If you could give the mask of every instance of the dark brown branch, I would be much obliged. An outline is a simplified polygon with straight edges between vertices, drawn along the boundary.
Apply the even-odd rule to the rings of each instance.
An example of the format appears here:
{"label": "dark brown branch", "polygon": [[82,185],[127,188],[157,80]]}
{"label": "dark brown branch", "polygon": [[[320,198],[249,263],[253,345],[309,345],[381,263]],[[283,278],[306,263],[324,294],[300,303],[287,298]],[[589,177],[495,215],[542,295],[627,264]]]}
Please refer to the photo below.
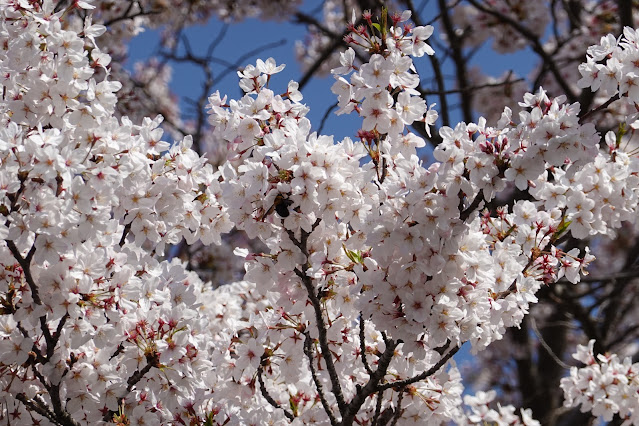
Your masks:
{"label": "dark brown branch", "polygon": [[48,388],[53,408],[58,424],[65,426],[79,426],[79,423],[72,419],[68,412],[62,408],[62,402],[60,396],[60,385],[52,385]]}
{"label": "dark brown branch", "polygon": [[599,353],[605,352],[602,346],[602,337],[598,329],[582,305],[577,302],[578,301],[567,299],[562,299],[555,295],[551,294],[551,298],[561,309],[565,311],[576,320],[580,322],[583,330],[588,339],[595,339],[595,351]]}
{"label": "dark brown branch", "polygon": [[561,38],[559,34],[559,23],[557,13],[557,0],[551,0],[550,7],[550,12],[552,20],[552,27],[553,35],[555,42],[558,46],[562,44]]}
{"label": "dark brown branch", "polygon": [[510,26],[528,40],[533,51],[539,55],[555,78],[556,82],[561,88],[570,102],[576,102],[577,96],[562,75],[554,59],[544,48],[538,36],[519,22],[512,18],[496,10],[489,8],[475,0],[468,0],[473,6],[479,10],[496,18],[501,22]]}
{"label": "dark brown branch", "polygon": [[326,111],[321,120],[319,127],[317,131],[318,134],[321,134],[327,120],[330,115],[338,106],[338,102],[336,102],[330,106]]}
{"label": "dark brown branch", "polygon": [[484,199],[483,190],[480,190],[472,202],[471,205],[460,213],[460,219],[464,222],[468,219],[473,212],[477,209],[482,201],[486,201]]}
{"label": "dark brown branch", "polygon": [[121,238],[118,244],[121,248],[126,242],[126,238],[131,228],[131,221],[124,226],[124,227]]}
{"label": "dark brown branch", "polygon": [[258,47],[244,54],[238,58],[235,62],[231,63],[221,59],[212,57],[209,58],[210,61],[226,67],[218,76],[218,83],[230,73],[235,73],[244,63],[248,59],[257,54],[262,53],[266,50],[278,47],[286,44],[286,39],[282,39],[277,41],[258,46]]}
{"label": "dark brown branch", "polygon": [[[147,364],[140,370],[137,370],[128,378],[126,391],[130,392],[133,388],[153,367],[157,367],[160,365],[159,360],[159,353],[152,353],[146,355]],[[118,413],[112,409],[104,414],[103,421],[108,422]],[[124,400],[124,396],[118,398],[118,406],[121,406]]]}
{"label": "dark brown branch", "polygon": [[342,425],[347,426],[351,425],[354,420],[356,415],[367,398],[374,393],[383,391],[389,388],[379,384],[387,373],[389,365],[394,356],[395,350],[402,341],[396,341],[388,340],[386,348],[379,358],[377,368],[370,377],[366,385],[358,389],[343,415]]}
{"label": "dark brown branch", "polygon": [[16,399],[24,404],[29,410],[39,414],[44,417],[48,419],[55,424],[63,425],[64,423],[59,421],[53,412],[41,401],[28,399],[23,393],[16,394]]}
{"label": "dark brown branch", "polygon": [[[60,337],[63,328],[66,323],[67,319],[68,321],[69,315],[67,311],[60,320],[57,327],[55,332],[53,338],[54,339],[56,344]],[[55,347],[55,345],[51,347],[47,345],[47,358],[50,359],[52,358],[54,353]]]}
{"label": "dark brown branch", "polygon": [[[463,55],[463,51],[462,40],[457,34],[449,14],[448,6],[446,0],[438,0],[439,8],[441,16],[441,22],[450,46],[451,54],[455,67],[457,83],[458,87],[462,87],[466,86],[468,81],[467,68],[467,62]],[[460,92],[461,96],[461,105],[463,120],[468,123],[473,122],[472,105],[472,92]]]}
{"label": "dark brown branch", "polygon": [[25,258],[22,257],[14,242],[9,240],[5,240],[8,248],[23,270],[24,277],[28,284],[31,291],[32,297],[36,304],[41,305],[42,303],[39,294],[39,290],[34,280],[30,270],[30,262],[35,252],[35,242],[32,246],[29,252]]}
{"label": "dark brown branch", "polygon": [[332,411],[324,394],[323,387],[317,375],[317,372],[314,365],[314,359],[313,355],[311,351],[312,347],[312,339],[309,332],[305,330],[304,352],[309,362],[309,367],[311,371],[312,378],[318,392],[319,397],[324,410],[328,416],[332,426],[338,425],[338,423]]}
{"label": "dark brown branch", "polygon": [[633,1],[629,0],[617,0],[618,13],[621,25],[620,32],[622,32],[623,28],[626,27],[634,28],[635,26],[633,19]]}
{"label": "dark brown branch", "polygon": [[450,340],[447,340],[445,344],[442,346],[435,349],[434,350],[441,356],[447,351],[450,346],[451,342]]}
{"label": "dark brown branch", "polygon": [[366,353],[365,337],[364,328],[364,320],[361,312],[360,311],[359,322],[359,327],[360,349],[363,364],[369,376],[372,376],[373,372],[367,360]]}
{"label": "dark brown branch", "polygon": [[[135,371],[133,375],[127,380],[127,392],[131,391],[136,384],[141,380],[146,373],[147,373],[155,366],[154,363],[148,363],[140,370]],[[157,355],[155,356],[159,359]]]}
{"label": "dark brown branch", "polygon": [[294,415],[290,412],[282,407],[267,391],[262,377],[263,371],[263,362],[266,358],[263,353],[260,364],[257,371],[257,376],[260,387],[261,394],[267,401],[272,406],[277,409],[281,409],[286,417],[291,421],[295,419]]}
{"label": "dark brown branch", "polygon": [[[306,259],[301,271],[298,267],[294,269],[295,274],[299,277],[305,287],[314,310],[316,324],[318,331],[318,337],[321,351],[321,355],[325,362],[331,383],[331,390],[337,401],[340,413],[344,413],[347,407],[333,359],[328,343],[327,331],[324,322],[323,313],[321,303],[313,284],[313,280],[305,274],[309,267]],[[309,255],[307,244],[308,237],[319,224],[321,220],[318,218],[312,227],[311,233],[301,229],[301,237],[299,241],[295,237],[294,232],[290,230],[285,230],[292,242],[299,248],[307,260]]]}
{"label": "dark brown branch", "polygon": [[[31,273],[30,266],[31,261],[35,253],[35,243],[31,248],[27,256],[23,258],[13,241],[5,241],[11,252],[22,268],[25,279],[32,293],[32,298],[36,304],[41,305],[42,303],[39,294],[38,287],[35,282]],[[66,426],[74,426],[78,425],[62,407],[62,401],[60,397],[60,386],[48,384],[41,376],[40,380],[48,391],[54,413],[59,424]],[[47,353],[54,350],[61,335],[57,332],[55,338],[52,336],[47,324],[46,315],[39,317],[40,327],[42,332],[47,346]],[[34,351],[38,360],[41,362],[43,356],[39,351]]]}
{"label": "dark brown branch", "polygon": [[[432,67],[438,89],[439,100],[441,108],[438,110],[441,112],[442,122],[442,126],[450,126],[450,122],[448,102],[446,95],[445,85],[442,71],[441,70],[441,65],[438,58],[434,55],[428,55],[428,57]],[[422,92],[422,96],[428,93],[426,92]]]}
{"label": "dark brown branch", "polygon": [[580,113],[580,122],[582,122],[591,115],[604,109],[611,105],[614,102],[620,99],[620,97],[619,92],[602,104],[597,107],[586,112]]}
{"label": "dark brown branch", "polygon": [[[431,65],[434,74],[435,82],[437,85],[437,91],[431,93],[439,95],[440,111],[443,126],[450,126],[450,122],[448,102],[446,94],[445,84],[440,62],[436,55],[427,55]],[[416,25],[421,26],[430,24],[421,23],[420,14],[415,8],[412,0],[404,0],[405,5],[411,12],[411,16]],[[423,97],[430,92],[425,91],[420,86],[416,89],[419,90]],[[433,18],[433,21],[440,19],[441,14],[439,14]],[[450,9],[454,8],[459,2],[450,6]]]}
{"label": "dark brown branch", "polygon": [[124,346],[121,342],[116,349],[116,351],[110,356],[109,361],[111,360],[120,354],[124,349]]}
{"label": "dark brown branch", "polygon": [[56,13],[62,10],[64,6],[67,2],[69,0],[59,0],[56,4],[54,8],[54,12]]}
{"label": "dark brown branch", "polygon": [[[140,6],[139,2],[135,1],[135,2],[131,1],[127,9],[121,16],[115,17],[105,22],[103,25],[107,27],[111,26],[119,22],[127,20],[131,20],[137,17],[146,16],[157,15],[162,13],[162,11],[156,10],[152,10],[146,11]],[[139,11],[134,13],[130,14],[134,3],[137,4],[140,9]]]}
{"label": "dark brown branch", "polygon": [[432,367],[428,370],[418,375],[408,379],[383,384],[379,386],[379,390],[383,390],[393,388],[405,387],[413,383],[415,383],[425,379],[436,373],[443,366],[444,366],[449,359],[458,352],[461,346],[457,346],[453,348],[445,355]]}
{"label": "dark brown branch", "polygon": [[536,322],[534,316],[530,316],[529,321],[531,328],[533,331],[539,342],[545,350],[549,357],[558,365],[562,368],[567,370],[571,367],[564,362],[563,362],[546,340],[542,334],[537,327]]}
{"label": "dark brown branch", "polygon": [[631,341],[636,338],[637,333],[636,333],[639,329],[639,324],[635,324],[635,325],[623,330],[623,334],[619,335],[614,339],[607,342],[606,347],[612,350],[615,346],[625,342]]}
{"label": "dark brown branch", "polygon": [[309,294],[309,298],[313,306],[318,329],[319,341],[321,351],[321,355],[325,362],[331,383],[331,391],[335,395],[341,414],[346,408],[346,404],[337,372],[330,349],[328,345],[328,340],[326,327],[323,321],[321,302],[315,293],[313,288],[312,281],[309,277],[302,278],[300,271],[296,268],[295,272],[302,280]]}
{"label": "dark brown branch", "polygon": [[[301,12],[296,12],[295,17],[298,23],[305,23],[314,26],[326,35],[332,38],[332,42],[327,46],[324,49],[320,55],[308,69],[300,80],[299,85],[300,90],[306,85],[321,66],[340,46],[345,46],[344,37],[348,35],[350,31],[346,30],[341,34],[334,33],[325,27],[313,17]],[[365,21],[361,18],[353,25],[356,27]]]}
{"label": "dark brown branch", "polygon": [[[639,277],[639,270],[631,270],[629,271],[624,271],[615,273],[611,273],[604,276],[589,276],[581,277],[580,283],[589,283],[608,282],[612,282],[618,279],[630,279]],[[573,297],[579,298],[591,294],[591,290],[589,290],[581,294],[574,295]],[[555,283],[558,284],[566,284],[573,285],[566,279],[562,278]],[[594,290],[600,289],[600,287],[595,287]]]}
{"label": "dark brown branch", "polygon": [[582,24],[583,7],[581,0],[567,0],[563,2],[564,4],[564,9],[568,17],[570,24],[569,32],[572,32],[576,30],[581,28]]}
{"label": "dark brown branch", "polygon": [[383,396],[383,391],[381,391],[377,393],[377,398],[375,412],[372,421],[372,425],[370,426],[378,426],[378,421],[380,420],[380,416],[382,404]]}
{"label": "dark brown branch", "polygon": [[402,387],[399,391],[399,392],[396,411],[391,426],[396,426],[398,422],[402,412],[402,408],[401,408],[403,400],[404,388]]}

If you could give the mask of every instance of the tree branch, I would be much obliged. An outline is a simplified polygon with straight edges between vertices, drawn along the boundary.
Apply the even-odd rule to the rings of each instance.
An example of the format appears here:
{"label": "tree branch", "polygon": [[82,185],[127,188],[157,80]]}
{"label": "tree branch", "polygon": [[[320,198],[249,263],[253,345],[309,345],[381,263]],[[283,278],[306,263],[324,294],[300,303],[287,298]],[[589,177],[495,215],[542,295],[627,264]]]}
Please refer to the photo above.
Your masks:
{"label": "tree branch", "polygon": [[445,355],[432,367],[428,370],[418,375],[408,379],[396,381],[384,384],[379,386],[379,390],[383,390],[393,388],[404,387],[413,383],[415,383],[425,379],[436,373],[450,358],[458,352],[461,346],[457,346],[453,348]]}
{"label": "tree branch", "polygon": [[469,207],[464,210],[460,213],[460,219],[464,222],[468,219],[473,212],[477,209],[482,201],[486,201],[484,199],[483,189],[480,189],[476,196]]}
{"label": "tree branch", "polygon": [[391,424],[391,426],[396,426],[398,422],[402,412],[402,408],[401,408],[403,400],[404,388],[403,386],[399,391],[399,392],[396,411],[395,410],[395,415]]}
{"label": "tree branch", "polygon": [[294,415],[290,412],[282,407],[278,402],[274,400],[272,396],[267,391],[262,377],[263,371],[263,361],[267,358],[264,353],[261,358],[260,364],[257,370],[257,376],[260,387],[261,394],[267,401],[272,406],[277,409],[281,409],[286,417],[291,421],[295,419]]}
{"label": "tree branch", "polygon": [[388,340],[386,348],[378,360],[378,367],[373,373],[364,387],[359,388],[355,395],[349,404],[347,409],[343,416],[342,425],[348,426],[352,424],[357,413],[367,398],[374,393],[383,391],[388,388],[379,384],[386,374],[387,370],[394,355],[396,347],[402,342],[400,341],[396,341]]}
{"label": "tree branch", "polygon": [[553,58],[545,50],[539,38],[529,29],[524,26],[519,22],[508,16],[496,10],[487,7],[475,0],[468,0],[469,3],[479,10],[496,18],[500,21],[510,26],[514,29],[530,42],[532,50],[540,56],[567,97],[570,102],[575,102],[578,96],[573,92],[571,87],[561,74],[561,72]]}
{"label": "tree branch", "polygon": [[365,333],[364,332],[364,320],[361,312],[360,311],[359,322],[359,327],[360,349],[363,364],[369,376],[372,376],[373,372],[367,360],[366,355]]}
{"label": "tree branch", "polygon": [[35,400],[28,399],[23,393],[16,394],[16,399],[21,402],[31,411],[35,412],[48,419],[55,424],[60,424],[64,425],[64,423],[58,420],[54,413],[50,411],[50,410],[43,401]]}
{"label": "tree branch", "polygon": [[604,109],[611,105],[615,101],[620,99],[620,97],[619,92],[609,99],[604,103],[595,108],[583,113],[580,113],[579,119],[580,123],[584,123],[582,122],[591,115]]}
{"label": "tree branch", "polygon": [[380,420],[380,416],[382,404],[383,395],[383,391],[379,391],[377,394],[376,408],[375,409],[374,415],[372,421],[372,426],[378,426],[378,421]]}
{"label": "tree branch", "polygon": [[7,246],[14,257],[23,270],[23,273],[26,281],[29,286],[33,300],[37,304],[41,306],[42,302],[39,295],[39,290],[34,280],[30,270],[30,262],[32,259],[35,252],[35,241],[30,249],[26,257],[22,257],[14,242],[10,240],[5,240]]}
{"label": "tree branch", "polygon": [[314,359],[313,355],[311,351],[312,345],[312,339],[309,332],[305,330],[304,352],[309,362],[309,368],[310,368],[313,381],[317,389],[320,400],[325,411],[328,416],[330,421],[333,426],[337,425],[338,423],[332,411],[324,394],[323,387],[317,375],[317,372],[314,366]]}
{"label": "tree branch", "polygon": [[[461,38],[457,34],[451,19],[448,13],[448,6],[446,0],[438,0],[439,8],[443,29],[445,30],[451,51],[451,56],[455,65],[457,84],[460,87],[467,85],[468,80],[466,60],[463,55],[463,50]],[[472,105],[472,92],[460,92],[461,96],[461,105],[463,120],[468,123],[473,122]]]}
{"label": "tree branch", "polygon": [[[331,390],[335,397],[341,414],[345,412],[347,407],[333,359],[328,343],[327,331],[324,322],[323,313],[321,303],[313,284],[313,280],[305,273],[308,269],[308,261],[306,260],[301,270],[295,267],[294,272],[300,279],[304,285],[314,310],[316,326],[318,331],[318,338],[322,357],[325,361],[332,387]],[[307,242],[309,236],[312,232],[319,224],[321,220],[318,218],[312,227],[311,233],[301,229],[301,237],[299,241],[296,239],[293,231],[287,229],[286,232],[291,240],[301,251],[307,260],[309,256]]]}

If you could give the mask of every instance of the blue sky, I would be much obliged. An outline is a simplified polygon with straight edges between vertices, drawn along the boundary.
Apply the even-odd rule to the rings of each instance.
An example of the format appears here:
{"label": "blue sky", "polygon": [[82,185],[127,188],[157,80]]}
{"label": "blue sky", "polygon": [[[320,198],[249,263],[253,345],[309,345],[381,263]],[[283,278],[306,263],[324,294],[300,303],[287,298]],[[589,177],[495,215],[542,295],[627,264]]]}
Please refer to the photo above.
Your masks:
{"label": "blue sky", "polygon": [[[255,19],[248,19],[239,24],[230,25],[222,42],[216,47],[214,55],[232,63],[247,53],[264,46],[280,44],[276,47],[266,48],[244,60],[241,65],[254,64],[258,58],[265,59],[272,56],[278,64],[283,63],[287,66],[282,72],[273,77],[270,87],[277,93],[286,91],[287,83],[291,80],[299,81],[304,74],[295,58],[295,42],[304,38],[306,31],[304,26],[283,22],[268,22]],[[325,77],[312,79],[302,90],[304,101],[311,109],[308,116],[316,130],[328,107],[336,102],[336,98],[329,90],[334,81],[330,75]],[[203,75],[199,69],[191,65],[174,63],[171,87],[174,92],[182,96],[199,97]],[[152,56],[157,50],[159,30],[148,30],[134,38],[130,45],[130,60],[126,65],[128,69],[132,69],[134,62]],[[193,26],[185,32],[195,53],[205,52],[210,42],[215,39],[224,23],[212,19],[206,26]],[[358,121],[354,116],[336,116],[332,113],[324,128],[323,133],[335,134],[338,138],[355,134]],[[241,96],[236,73],[227,73],[225,77],[215,82],[214,91],[219,90],[221,94],[227,94],[231,98],[237,98]],[[213,69],[219,73],[224,70],[224,66],[214,64]],[[181,105],[183,112],[188,106],[182,98]]]}
{"label": "blue sky", "polygon": [[[248,19],[240,23],[230,25],[223,40],[215,47],[214,56],[234,64],[238,59],[250,52],[259,48],[259,52],[251,55],[240,62],[241,66],[248,64],[255,64],[256,59],[272,57],[279,63],[287,64],[285,70],[273,77],[271,88],[276,91],[284,91],[289,80],[293,79],[299,81],[304,74],[295,58],[295,41],[304,39],[306,32],[305,27],[287,22],[262,21],[257,19]],[[531,69],[533,55],[522,53],[507,55],[497,55],[489,49],[490,42],[474,56],[471,64],[480,66],[487,74],[498,76],[508,69],[514,68],[517,73],[525,76],[527,70]],[[331,75],[312,79],[303,89],[304,101],[311,109],[308,116],[316,130],[327,110],[337,100],[329,90],[334,81]],[[182,63],[173,63],[173,78],[171,84],[173,91],[181,96],[181,109],[186,112],[189,107],[183,97],[199,97],[203,73],[196,67]],[[157,53],[159,36],[159,30],[147,30],[136,37],[130,44],[130,59],[126,65],[128,69],[132,69],[134,63],[152,56]],[[224,24],[213,18],[208,24],[190,27],[185,33],[194,52],[203,54],[211,42],[216,39]],[[335,135],[336,139],[355,135],[361,121],[352,114],[339,116],[331,113],[325,124],[322,133]],[[214,88],[234,99],[241,96],[236,73],[230,72],[220,79],[216,77],[226,68],[218,64],[212,64],[216,80]],[[414,58],[416,67],[422,74],[422,78],[428,78],[429,62],[427,58]],[[449,89],[453,87],[453,69],[445,64],[452,62],[444,60],[444,74],[451,78]],[[461,118],[458,112],[451,112],[451,123],[457,123]],[[303,10],[308,11],[310,2],[306,1]],[[457,104],[453,95],[448,103]],[[432,38],[438,38],[437,28]],[[436,52],[442,60],[442,52]],[[427,11],[425,21],[430,18]]]}

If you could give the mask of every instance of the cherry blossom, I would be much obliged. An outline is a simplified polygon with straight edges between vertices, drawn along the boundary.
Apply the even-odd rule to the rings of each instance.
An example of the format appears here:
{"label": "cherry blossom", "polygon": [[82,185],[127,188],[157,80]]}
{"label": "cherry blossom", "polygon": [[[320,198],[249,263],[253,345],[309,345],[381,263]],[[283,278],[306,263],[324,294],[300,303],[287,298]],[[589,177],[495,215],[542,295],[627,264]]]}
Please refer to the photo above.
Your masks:
{"label": "cherry blossom", "polygon": [[639,401],[637,397],[639,364],[634,363],[627,357],[622,360],[615,354],[599,354],[595,356],[593,348],[595,341],[591,340],[587,346],[579,345],[576,353],[572,355],[576,360],[585,365],[584,367],[571,367],[570,376],[562,379],[561,386],[565,397],[564,406],[569,407],[579,406],[582,412],[591,411],[593,415],[602,418],[606,421],[611,421],[614,415],[619,415],[625,424],[639,425],[639,419],[637,415],[637,408]]}
{"label": "cherry blossom", "polygon": [[[274,59],[259,60],[237,72],[242,95],[238,100],[216,92],[208,98],[212,139],[227,142],[226,160],[216,169],[194,150],[191,136],[163,142],[162,118],[118,116],[118,91],[125,89],[112,70],[110,52],[100,50],[104,28],[88,19],[80,25],[67,15],[75,8],[92,9],[91,3],[75,2],[59,12],[51,2],[11,2],[0,7],[0,64],[4,87],[0,111],[0,212],[6,218],[0,228],[0,416],[43,424],[370,424],[393,421],[402,424],[458,422],[537,425],[529,409],[494,403],[496,391],[462,397],[462,377],[452,358],[464,344],[477,354],[502,338],[508,328],[520,326],[542,290],[563,278],[578,284],[594,259],[588,248],[566,248],[562,241],[609,234],[637,218],[638,157],[621,141],[625,127],[636,128],[637,116],[628,114],[620,128],[601,137],[579,104],[543,90],[523,94],[517,113],[506,106],[497,121],[480,120],[441,127],[432,165],[424,165],[416,151],[427,143],[407,126],[420,122],[428,133],[439,115],[419,94],[413,59],[436,53],[428,43],[435,27],[409,25],[410,13],[389,15],[385,8],[379,23],[363,10],[361,28],[353,17],[346,41],[370,55],[357,66],[353,48],[341,54],[333,86],[342,114],[357,114],[362,123],[356,135],[339,140],[313,131],[297,81],[279,83],[277,74],[285,67]],[[562,380],[567,406],[577,406],[609,421],[615,413],[635,423],[635,365],[614,355],[594,355],[592,342],[574,357],[587,365]],[[628,27],[621,38],[603,37],[588,53],[579,84],[628,107],[638,103],[636,62],[639,35]],[[243,279],[214,289],[178,259],[165,255],[175,244],[222,244],[225,234],[241,231],[261,244],[232,250],[246,267]],[[530,12],[528,17],[541,33],[547,17]],[[509,205],[495,204],[508,191],[515,193]],[[488,16],[477,14],[478,18],[495,38]],[[607,81],[598,76],[605,57]],[[217,13],[228,18],[236,12],[224,9]]]}

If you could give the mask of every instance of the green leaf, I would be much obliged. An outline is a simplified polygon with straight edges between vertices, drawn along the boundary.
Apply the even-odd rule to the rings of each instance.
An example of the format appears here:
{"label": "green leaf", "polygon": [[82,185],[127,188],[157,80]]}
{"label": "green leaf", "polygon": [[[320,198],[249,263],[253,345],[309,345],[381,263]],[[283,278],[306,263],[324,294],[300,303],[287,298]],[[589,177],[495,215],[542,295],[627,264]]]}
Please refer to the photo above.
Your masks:
{"label": "green leaf", "polygon": [[620,123],[618,128],[618,132],[616,136],[616,146],[617,150],[620,147],[622,138],[627,132],[626,123]]}
{"label": "green leaf", "polygon": [[572,222],[573,221],[565,221],[565,218],[562,218],[562,220],[558,228],[553,235],[551,241],[555,241],[559,239],[565,232],[568,228]]}
{"label": "green leaf", "polygon": [[358,251],[348,250],[343,244],[343,248],[347,256],[352,262],[360,264],[363,264],[363,259],[361,251],[357,250]]}
{"label": "green leaf", "polygon": [[204,426],[213,426],[213,414],[211,411],[207,416],[205,421]]}
{"label": "green leaf", "polygon": [[290,395],[289,401],[289,405],[292,411],[294,416],[297,416],[298,414],[298,408],[299,410],[298,404],[299,403],[295,402],[293,395]]}

